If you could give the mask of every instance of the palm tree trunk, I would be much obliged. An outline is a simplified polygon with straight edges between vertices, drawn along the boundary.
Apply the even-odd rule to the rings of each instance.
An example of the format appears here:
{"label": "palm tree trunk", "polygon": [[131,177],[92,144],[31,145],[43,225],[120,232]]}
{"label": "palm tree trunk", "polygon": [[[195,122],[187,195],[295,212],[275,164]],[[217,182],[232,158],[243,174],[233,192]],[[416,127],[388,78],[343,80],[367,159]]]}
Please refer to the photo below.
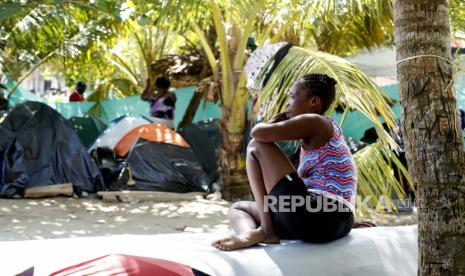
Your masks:
{"label": "palm tree trunk", "polygon": [[395,0],[394,7],[395,39],[397,50],[399,88],[403,120],[402,130],[404,135],[407,162],[414,184],[417,188],[417,202],[419,219],[418,230],[419,260],[418,275],[465,275],[465,190],[464,175],[465,161],[464,148],[453,82],[453,68],[451,63],[450,30],[447,0]]}
{"label": "palm tree trunk", "polygon": [[237,200],[253,200],[250,186],[248,180],[246,171],[244,149],[246,123],[247,119],[247,97],[245,96],[247,92],[236,80],[234,86],[236,90],[234,99],[231,109],[222,104],[221,128],[223,143],[218,151],[219,169],[219,173],[222,184],[222,190],[223,198],[230,201]]}
{"label": "palm tree trunk", "polygon": [[221,128],[223,140],[223,145],[218,149],[219,173],[222,184],[222,197],[227,200],[231,201],[240,200],[251,200],[253,199],[250,186],[248,181],[245,164],[245,157],[243,153],[244,133],[229,133],[227,126],[227,119],[222,119],[221,122],[222,127]]}

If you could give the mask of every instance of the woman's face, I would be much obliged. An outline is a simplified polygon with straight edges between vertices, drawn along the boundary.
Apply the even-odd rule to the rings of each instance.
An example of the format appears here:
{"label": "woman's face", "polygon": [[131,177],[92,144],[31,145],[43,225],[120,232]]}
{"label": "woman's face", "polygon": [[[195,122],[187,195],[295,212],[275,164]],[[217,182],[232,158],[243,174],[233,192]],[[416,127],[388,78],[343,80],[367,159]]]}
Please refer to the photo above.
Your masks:
{"label": "woman's face", "polygon": [[312,96],[299,82],[295,82],[292,86],[289,92],[289,96],[288,107],[287,112],[293,117],[303,114],[308,113],[318,113],[321,108],[321,99],[317,96]]}
{"label": "woman's face", "polygon": [[310,108],[309,103],[309,98],[306,90],[302,86],[302,85],[298,83],[294,83],[291,88],[289,92],[289,98],[287,112],[293,117],[306,113],[309,113]]}

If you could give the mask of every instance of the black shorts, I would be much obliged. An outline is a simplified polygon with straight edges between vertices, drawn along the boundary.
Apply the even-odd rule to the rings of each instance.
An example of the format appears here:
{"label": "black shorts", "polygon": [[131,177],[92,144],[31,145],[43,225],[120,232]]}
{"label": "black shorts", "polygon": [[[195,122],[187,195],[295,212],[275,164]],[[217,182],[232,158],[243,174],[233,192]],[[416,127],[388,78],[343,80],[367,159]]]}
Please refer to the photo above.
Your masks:
{"label": "black shorts", "polygon": [[[275,186],[268,195],[279,201],[280,196],[284,200],[281,202],[288,202],[283,209],[276,208],[279,204],[270,200],[271,198],[266,199],[268,206],[267,210],[273,212],[273,220],[276,233],[283,239],[299,239],[306,242],[317,243],[326,243],[343,237],[351,231],[354,223],[354,216],[352,211],[346,207],[334,210],[319,208],[318,207],[324,206],[324,202],[337,204],[336,201],[308,191],[304,183],[296,173],[285,175]],[[290,204],[290,196],[300,196],[300,198],[305,198],[305,205],[295,204],[295,209],[292,211]]]}

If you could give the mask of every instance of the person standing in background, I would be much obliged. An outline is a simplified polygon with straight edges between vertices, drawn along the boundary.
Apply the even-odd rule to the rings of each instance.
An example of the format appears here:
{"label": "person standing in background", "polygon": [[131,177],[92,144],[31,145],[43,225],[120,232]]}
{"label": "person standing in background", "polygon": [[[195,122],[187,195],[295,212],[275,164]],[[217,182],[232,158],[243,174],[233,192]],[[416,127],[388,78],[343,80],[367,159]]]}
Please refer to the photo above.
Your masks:
{"label": "person standing in background", "polygon": [[152,92],[151,86],[152,87],[150,79],[147,79],[146,86],[141,96],[142,100],[149,102],[150,106],[150,115],[152,120],[156,123],[161,123],[172,129],[174,128],[174,122],[173,124],[176,99],[176,95],[170,91],[170,87],[171,83],[168,78],[163,76],[156,79],[155,86],[155,91]]}
{"label": "person standing in background", "polygon": [[71,94],[69,98],[69,102],[81,102],[85,101],[83,95],[86,89],[86,85],[83,82],[79,81],[76,85],[76,90]]}

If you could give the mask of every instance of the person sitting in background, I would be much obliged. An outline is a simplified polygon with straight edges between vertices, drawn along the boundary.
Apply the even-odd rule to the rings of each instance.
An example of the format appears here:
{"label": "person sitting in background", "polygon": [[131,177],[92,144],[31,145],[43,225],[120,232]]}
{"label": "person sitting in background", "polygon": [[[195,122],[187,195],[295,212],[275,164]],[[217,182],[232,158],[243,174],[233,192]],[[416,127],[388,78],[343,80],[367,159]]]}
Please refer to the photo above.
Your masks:
{"label": "person sitting in background", "polygon": [[171,83],[166,77],[160,77],[156,79],[155,86],[155,91],[152,92],[151,86],[152,87],[150,79],[147,79],[146,86],[141,96],[141,99],[150,103],[150,115],[155,123],[160,123],[164,124],[168,127],[173,129],[174,125],[173,123],[176,99],[176,95],[169,90]]}
{"label": "person sitting in background", "polygon": [[83,96],[84,93],[86,89],[86,86],[83,82],[79,81],[76,86],[76,90],[71,94],[69,98],[69,102],[82,102],[85,100]]}

